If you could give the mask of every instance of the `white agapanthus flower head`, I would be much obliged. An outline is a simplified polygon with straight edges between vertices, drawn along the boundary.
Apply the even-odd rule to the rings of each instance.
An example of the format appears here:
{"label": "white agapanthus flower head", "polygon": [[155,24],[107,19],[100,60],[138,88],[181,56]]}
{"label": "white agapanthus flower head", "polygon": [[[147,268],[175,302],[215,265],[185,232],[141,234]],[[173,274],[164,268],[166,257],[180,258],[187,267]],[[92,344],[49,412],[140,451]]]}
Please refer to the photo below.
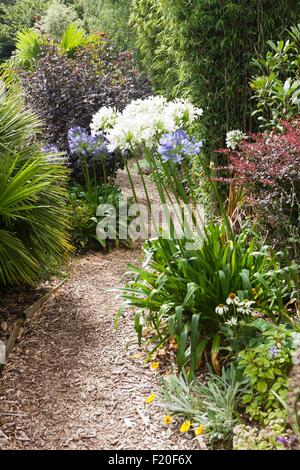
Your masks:
{"label": "white agapanthus flower head", "polygon": [[93,115],[92,121],[90,125],[92,135],[94,135],[98,132],[102,130],[106,130],[112,128],[113,128],[117,121],[118,116],[120,113],[113,107],[109,107],[103,106],[97,113]]}
{"label": "white agapanthus flower head", "polygon": [[243,132],[240,130],[233,130],[226,133],[226,144],[227,148],[234,150],[237,148],[241,141],[247,139],[247,135]]}
{"label": "white agapanthus flower head", "polygon": [[192,122],[196,119],[203,114],[203,110],[196,107],[186,99],[177,99],[174,101],[167,103],[163,112],[164,119],[168,120],[168,118],[174,121],[175,130],[185,124],[185,123]]}
{"label": "white agapanthus flower head", "polygon": [[191,104],[188,100],[176,100],[170,103],[163,96],[151,96],[145,99],[140,99],[134,100],[124,109],[122,113],[119,113],[113,108],[102,107],[94,116],[91,125],[92,134],[102,129],[107,132],[107,138],[109,142],[109,150],[112,151],[118,148],[124,151],[128,149],[134,149],[144,144],[148,148],[154,147],[162,134],[175,131],[180,128],[185,124],[193,121],[203,114],[202,109],[197,108]]}

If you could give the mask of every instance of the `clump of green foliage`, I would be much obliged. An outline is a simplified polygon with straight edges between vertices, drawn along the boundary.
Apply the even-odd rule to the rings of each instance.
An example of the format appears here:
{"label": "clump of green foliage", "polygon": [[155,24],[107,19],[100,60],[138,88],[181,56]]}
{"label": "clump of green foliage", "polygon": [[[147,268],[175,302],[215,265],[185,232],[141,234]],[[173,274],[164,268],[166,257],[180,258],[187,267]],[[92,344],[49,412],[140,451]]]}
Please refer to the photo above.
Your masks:
{"label": "clump of green foliage", "polygon": [[85,29],[90,32],[96,31],[108,33],[117,48],[121,50],[132,50],[135,46],[135,34],[132,28],[129,24],[130,9],[131,5],[131,0],[74,0],[73,5],[83,22]]}
{"label": "clump of green foliage", "polygon": [[8,58],[9,58],[15,47],[16,36],[17,32],[24,29],[33,27],[38,17],[44,14],[48,7],[48,0],[17,0],[12,2],[8,1],[4,1],[0,2],[0,62]]}
{"label": "clump of green foliage", "polygon": [[265,38],[276,38],[299,17],[300,3],[294,0],[287,2],[252,0],[245,2],[234,0],[192,0],[188,2],[161,0],[134,0],[132,8],[132,27],[137,31],[137,44],[144,64],[152,79],[156,91],[169,97],[188,96],[194,103],[203,107],[209,147],[216,147],[223,143],[226,131],[237,128],[247,130],[251,128],[251,115],[252,105],[250,99],[251,94],[248,82],[252,74],[251,58],[259,51],[263,50]]}
{"label": "clump of green foliage", "polygon": [[286,40],[282,39],[276,42],[272,41],[267,41],[268,50],[265,56],[255,60],[253,62],[260,73],[251,80],[251,87],[254,92],[254,96],[257,108],[253,114],[257,115],[262,128],[271,128],[276,127],[282,129],[280,120],[290,120],[299,114],[300,110],[300,62],[299,58],[300,52],[300,23],[297,26],[291,27]]}
{"label": "clump of green foliage", "polygon": [[[147,261],[142,268],[130,266],[131,271],[137,276],[122,292],[122,296],[125,300],[124,306],[136,307],[135,326],[140,342],[145,325],[151,326],[156,332],[152,340],[155,345],[154,349],[164,344],[171,338],[176,338],[178,346],[177,360],[180,371],[185,365],[193,371],[198,368],[205,348],[209,346],[211,350],[211,360],[215,370],[219,371],[218,357],[221,347],[231,344],[228,334],[220,335],[220,328],[230,319],[218,310],[219,306],[229,312],[229,306],[224,306],[230,294],[237,302],[236,292],[240,301],[251,300],[261,312],[275,321],[285,316],[287,310],[283,300],[284,296],[294,289],[293,268],[280,269],[278,257],[266,247],[261,246],[246,228],[233,241],[226,238],[226,228],[211,224],[206,227],[204,239],[200,248],[189,249],[186,241],[161,239],[149,241],[146,245],[145,252]],[[234,322],[238,328],[240,319],[235,318]]]}
{"label": "clump of green foliage", "polygon": [[238,367],[242,372],[245,382],[249,385],[250,389],[243,397],[243,402],[246,406],[246,412],[251,419],[266,425],[280,417],[286,419],[286,411],[282,406],[280,401],[285,401],[287,397],[288,385],[287,377],[292,365],[292,358],[294,350],[292,332],[283,325],[269,325],[266,323],[262,323],[262,334],[259,338],[255,338],[250,341],[249,347],[241,351],[238,355]]}
{"label": "clump of green foliage", "polygon": [[0,284],[34,283],[45,270],[48,260],[60,262],[71,250],[68,234],[69,220],[66,208],[67,193],[66,189],[68,172],[64,165],[58,161],[53,162],[51,153],[42,153],[36,137],[41,131],[41,124],[36,117],[30,110],[26,110],[21,91],[10,85],[9,91],[3,96],[0,105],[0,189]]}
{"label": "clump of green foliage", "polygon": [[[120,234],[122,227],[126,228],[130,224],[131,218],[127,215],[126,210],[125,202],[122,198],[121,190],[115,186],[106,184],[98,185],[94,184],[87,187],[78,184],[70,187],[69,192],[69,197],[68,208],[70,212],[71,220],[71,233],[72,241],[78,252],[83,252],[89,249],[100,249],[108,251],[116,247],[130,247],[130,239],[120,239]],[[101,214],[97,210],[98,206],[102,206]]]}
{"label": "clump of green foliage", "polygon": [[167,412],[183,419],[190,419],[195,427],[203,425],[208,439],[211,445],[215,444],[222,441],[224,446],[229,446],[231,442],[234,427],[242,422],[238,410],[242,396],[248,388],[246,387],[237,376],[236,370],[232,365],[227,368],[223,368],[220,376],[213,373],[208,373],[205,379],[198,379],[189,383],[184,373],[179,376],[172,375],[164,380],[162,388],[162,404]]}
{"label": "clump of green foliage", "polygon": [[68,25],[72,23],[76,24],[78,27],[82,27],[83,23],[78,16],[76,11],[72,5],[65,5],[63,1],[59,0],[52,0],[45,14],[41,18],[38,24],[41,31],[57,39],[61,37],[65,31]]}

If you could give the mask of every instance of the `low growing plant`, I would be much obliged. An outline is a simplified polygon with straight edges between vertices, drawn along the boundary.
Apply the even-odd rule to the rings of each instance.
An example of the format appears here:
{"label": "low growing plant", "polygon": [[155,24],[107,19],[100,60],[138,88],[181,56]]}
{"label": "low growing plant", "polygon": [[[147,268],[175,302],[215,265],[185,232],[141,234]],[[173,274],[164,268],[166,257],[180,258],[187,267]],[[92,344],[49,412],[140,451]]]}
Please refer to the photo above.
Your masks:
{"label": "low growing plant", "polygon": [[[84,251],[88,249],[97,249],[97,247],[108,251],[114,247],[124,246],[126,247],[130,246],[130,240],[126,239],[120,239],[119,235],[122,226],[128,226],[131,220],[125,211],[125,203],[122,199],[121,191],[116,187],[104,184],[91,186],[89,189],[77,184],[69,189],[69,201],[68,206],[70,213],[72,223],[71,232],[73,244],[77,247],[78,251]],[[97,209],[101,205],[103,209],[101,215],[97,213]]]}
{"label": "low growing plant", "polygon": [[267,247],[261,246],[255,237],[251,237],[251,232],[246,229],[232,241],[227,239],[225,227],[212,224],[205,228],[205,235],[201,248],[191,250],[186,248],[185,240],[161,239],[147,242],[145,246],[146,261],[142,268],[130,266],[130,270],[137,276],[122,292],[121,296],[125,301],[121,310],[126,307],[135,307],[135,325],[140,343],[144,327],[150,325],[155,332],[151,340],[155,344],[153,351],[172,338],[176,338],[178,349],[177,357],[179,369],[186,365],[193,371],[199,366],[204,351],[209,344],[211,351],[211,360],[215,370],[219,371],[218,357],[221,345],[226,346],[226,337],[222,339],[220,332],[221,326],[226,320],[218,312],[217,308],[224,304],[230,294],[238,295],[240,300],[255,302],[255,308],[274,321],[278,321],[287,314],[284,298],[289,299],[288,294],[294,287],[292,275],[293,271],[289,268],[281,269],[277,256]]}
{"label": "low growing plant", "polygon": [[266,425],[280,417],[284,420],[286,417],[286,411],[282,405],[281,401],[285,401],[287,397],[288,383],[287,379],[292,363],[292,358],[294,350],[293,336],[291,330],[287,329],[285,325],[273,325],[266,322],[261,322],[259,326],[262,332],[260,337],[254,339],[250,342],[249,347],[241,351],[238,356],[238,367],[244,378],[244,382],[248,384],[250,389],[243,397],[243,402],[246,406],[246,412],[252,420],[262,423]]}
{"label": "low growing plant", "polygon": [[186,377],[183,373],[179,377],[174,376],[164,379],[162,391],[162,404],[167,412],[181,418],[187,418],[191,420],[196,428],[200,425],[204,425],[206,439],[213,445],[221,441],[226,446],[230,446],[232,437],[233,429],[241,420],[238,410],[242,394],[245,393],[246,388],[238,378],[234,366],[230,365],[227,369],[223,368],[220,376],[212,373],[207,374],[204,378],[194,380],[190,385]]}
{"label": "low growing plant", "polygon": [[271,422],[266,427],[262,428],[240,424],[233,429],[234,433],[233,440],[233,450],[283,450],[289,447],[289,442],[291,441],[291,437],[287,431],[285,421],[280,419]]}

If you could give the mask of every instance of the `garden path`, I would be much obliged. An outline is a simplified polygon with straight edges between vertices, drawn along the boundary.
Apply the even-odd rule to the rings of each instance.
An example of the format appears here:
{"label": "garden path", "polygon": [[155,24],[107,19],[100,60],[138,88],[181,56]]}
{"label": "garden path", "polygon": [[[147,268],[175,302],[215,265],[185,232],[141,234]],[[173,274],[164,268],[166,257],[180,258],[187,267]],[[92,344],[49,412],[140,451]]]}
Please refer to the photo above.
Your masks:
{"label": "garden path", "polygon": [[[0,380],[0,449],[149,449],[197,449],[197,442],[178,432],[178,427],[163,428],[163,411],[154,403],[146,406],[145,398],[158,388],[160,379],[159,372],[150,370],[144,361],[143,353],[138,351],[131,312],[121,320],[119,331],[115,331],[113,324],[119,301],[109,289],[125,284],[127,263],[139,262],[141,255],[139,248],[132,250],[116,250],[108,254],[94,253],[75,258],[72,263],[70,277],[54,296],[44,307],[42,312],[27,324],[23,335],[10,357]],[[128,186],[125,176],[121,174],[119,179],[126,192]]]}

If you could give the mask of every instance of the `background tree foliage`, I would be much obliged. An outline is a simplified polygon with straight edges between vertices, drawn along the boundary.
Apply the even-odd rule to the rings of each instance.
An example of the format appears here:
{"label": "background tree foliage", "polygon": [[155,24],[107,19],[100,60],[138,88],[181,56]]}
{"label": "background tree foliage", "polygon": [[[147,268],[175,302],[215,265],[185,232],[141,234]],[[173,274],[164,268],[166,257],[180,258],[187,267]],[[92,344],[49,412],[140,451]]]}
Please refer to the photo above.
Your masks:
{"label": "background tree foliage", "polygon": [[9,0],[5,1],[1,0],[0,5],[0,61],[9,57],[14,49],[17,31],[33,26],[37,17],[43,14],[47,10],[49,1],[45,0]]}
{"label": "background tree foliage", "polygon": [[81,19],[83,20],[86,30],[90,32],[96,31],[107,32],[116,45],[122,50],[134,48],[135,34],[131,26],[129,26],[129,19],[131,3],[131,0],[73,0],[73,5]]}
{"label": "background tree foliage", "polygon": [[286,28],[300,19],[300,2],[296,0],[285,1],[277,0],[192,0],[133,0],[132,8],[131,23],[137,34],[137,44],[145,66],[153,81],[156,91],[169,97],[188,96],[196,103],[204,107],[209,141],[214,146],[220,145],[227,130],[235,128],[248,129],[252,127],[249,83],[252,73],[251,59],[259,50],[261,53],[267,39],[275,39],[281,36]]}
{"label": "background tree foliage", "polygon": [[99,31],[108,33],[120,50],[130,49],[134,49],[135,34],[133,30],[129,25],[129,20],[131,0],[0,0],[0,61],[7,59],[14,50],[17,32],[35,25],[37,19],[41,20],[44,30],[53,34],[57,29],[59,33],[66,28],[70,22],[76,20],[84,25],[87,32]]}

